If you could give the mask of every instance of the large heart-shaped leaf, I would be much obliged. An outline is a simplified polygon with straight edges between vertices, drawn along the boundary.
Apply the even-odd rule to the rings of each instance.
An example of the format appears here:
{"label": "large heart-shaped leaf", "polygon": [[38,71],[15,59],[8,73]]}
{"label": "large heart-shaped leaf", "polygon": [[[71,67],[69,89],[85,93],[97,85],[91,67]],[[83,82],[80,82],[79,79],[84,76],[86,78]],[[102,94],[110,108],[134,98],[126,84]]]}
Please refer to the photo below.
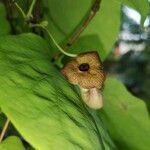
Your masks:
{"label": "large heart-shaped leaf", "polygon": [[78,95],[77,89],[69,84],[52,65],[50,61],[51,51],[45,41],[38,36],[31,34],[24,34],[19,36],[10,36],[0,39],[0,106],[3,111],[22,135],[31,145],[37,149],[45,150],[54,149],[86,149],[92,150],[115,149],[108,135],[101,122],[94,113],[94,111],[90,110],[83,104],[79,94]]}
{"label": "large heart-shaped leaf", "polygon": [[22,143],[20,139],[19,138],[14,136],[11,136],[6,139],[1,143],[0,144],[0,150],[23,150],[26,148],[24,148]]}
{"label": "large heart-shaped leaf", "polygon": [[[117,39],[120,28],[120,22],[121,18],[120,17],[122,4],[124,4],[132,7],[141,13],[142,15],[143,21],[146,16],[149,10],[148,0],[131,0],[133,1],[125,0],[102,0],[101,3],[99,12],[97,13],[95,17],[82,34],[78,41],[70,48],[71,52],[79,52],[87,50],[93,50],[93,48],[98,51],[103,59],[104,59],[112,48],[112,46]],[[49,11],[46,12],[46,18],[49,22],[49,26],[48,27],[50,31],[58,42],[62,44],[63,42],[64,44],[66,40],[78,26],[82,23],[83,19],[87,14],[91,6],[94,1],[90,0],[75,0],[77,1],[64,0],[58,1],[60,0],[47,0],[49,1],[44,1],[45,5]],[[85,44],[85,40],[86,38],[86,42]]]}
{"label": "large heart-shaped leaf", "polygon": [[105,104],[103,110],[101,110],[99,114],[102,119],[105,123],[105,124],[108,128],[112,138],[116,141],[116,143],[121,150],[148,150],[150,146],[150,141],[149,143],[150,135],[150,120],[146,105],[143,101],[129,94],[123,85],[118,81],[112,78],[110,78],[106,81],[104,93]]}

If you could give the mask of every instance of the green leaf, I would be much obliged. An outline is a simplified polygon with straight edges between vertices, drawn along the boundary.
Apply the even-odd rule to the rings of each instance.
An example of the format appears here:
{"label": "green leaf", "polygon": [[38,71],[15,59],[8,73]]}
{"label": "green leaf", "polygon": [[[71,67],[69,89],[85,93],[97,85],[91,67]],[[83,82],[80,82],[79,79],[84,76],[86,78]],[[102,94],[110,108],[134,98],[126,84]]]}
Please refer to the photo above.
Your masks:
{"label": "green leaf", "polygon": [[[106,55],[110,50],[111,49],[114,42],[116,40],[119,29],[120,23],[120,3],[116,3],[113,1],[102,1],[101,8],[100,10],[92,21],[81,35],[81,37],[71,49],[70,48],[71,52],[78,52],[90,50],[97,50],[103,59],[107,56]],[[49,10],[46,14],[46,18],[49,22],[48,26],[50,31],[56,40],[60,43],[65,43],[65,42],[74,31],[82,22],[83,18],[85,18],[90,10],[93,1],[89,0],[85,0],[79,1],[79,0],[72,2],[68,0],[64,0],[60,1],[56,0],[51,0],[46,2],[45,3]],[[87,39],[87,42],[82,42],[82,39]],[[109,14],[109,10],[113,10],[113,13]]]}
{"label": "green leaf", "polygon": [[19,138],[14,136],[11,136],[6,139],[1,143],[0,144],[0,150],[25,150],[25,148],[24,148],[22,143],[20,139]]}
{"label": "green leaf", "polygon": [[[142,14],[143,18],[145,18],[146,14],[147,12],[148,14],[148,4],[147,0],[131,0],[133,1],[125,0],[102,0],[101,2],[100,9],[99,11],[91,22],[81,35],[77,42],[70,49],[71,52],[77,52],[79,53],[83,51],[92,50],[97,50],[102,58],[103,59],[107,56],[110,51],[111,50],[114,43],[117,39],[120,28],[120,24],[121,16],[120,18],[122,4],[132,6]],[[46,0],[48,1],[44,1],[46,12],[45,14],[47,19],[49,23],[48,27],[50,32],[51,32],[54,37],[60,44],[64,44],[69,37],[74,31],[76,28],[80,26],[83,21],[83,20],[88,13],[93,2],[92,0],[78,0],[74,1],[66,0]],[[87,42],[83,41],[82,40],[87,38]]]}
{"label": "green leaf", "polygon": [[109,130],[111,136],[121,150],[148,150],[150,146],[150,141],[149,143],[150,135],[150,120],[147,108],[146,109],[146,104],[141,100],[131,95],[120,82],[112,78],[108,78],[106,82],[104,92],[104,96],[105,104],[103,110],[99,111],[99,114],[102,119]]}
{"label": "green leaf", "polygon": [[0,36],[2,36],[8,34],[9,34],[10,30],[10,27],[6,18],[6,14],[4,6],[0,1]]}
{"label": "green leaf", "polygon": [[103,44],[99,39],[99,36],[95,34],[91,35],[93,34],[90,35],[89,33],[89,35],[81,36],[75,44],[74,42],[74,44],[70,49],[71,52],[77,54],[75,53],[85,52],[93,50],[97,50],[103,61],[104,59],[107,55],[107,53],[104,49]]}
{"label": "green leaf", "polygon": [[47,44],[38,36],[31,34],[25,34],[18,36],[11,36],[0,38],[0,106],[2,110],[12,122],[12,123],[21,134],[31,145],[37,149],[45,150],[54,149],[79,149],[94,150],[102,150],[104,149],[111,150],[115,148],[101,121],[97,116],[94,111],[89,109],[84,105],[76,88],[68,83],[52,65],[50,61],[51,51],[47,48]]}
{"label": "green leaf", "polygon": [[43,4],[46,11],[45,12],[45,17],[49,24],[48,25],[50,31],[55,38],[59,43],[63,42],[73,31],[80,23],[83,18],[88,11],[91,5],[91,0],[81,0],[83,1],[78,0],[74,1],[66,0],[46,0],[42,2],[45,4]]}

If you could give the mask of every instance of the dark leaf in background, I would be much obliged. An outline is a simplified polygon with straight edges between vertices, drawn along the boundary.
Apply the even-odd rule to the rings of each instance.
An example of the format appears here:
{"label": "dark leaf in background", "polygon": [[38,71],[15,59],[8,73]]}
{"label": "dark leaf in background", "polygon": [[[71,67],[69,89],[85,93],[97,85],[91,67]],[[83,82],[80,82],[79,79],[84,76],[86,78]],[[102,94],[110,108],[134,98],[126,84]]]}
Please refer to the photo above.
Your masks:
{"label": "dark leaf in background", "polygon": [[11,136],[7,138],[0,144],[0,150],[25,150],[25,149],[21,141],[18,137],[12,136]]}
{"label": "dark leaf in background", "polygon": [[6,13],[4,5],[0,2],[0,36],[6,35],[10,33],[10,27],[8,22],[6,18]]}

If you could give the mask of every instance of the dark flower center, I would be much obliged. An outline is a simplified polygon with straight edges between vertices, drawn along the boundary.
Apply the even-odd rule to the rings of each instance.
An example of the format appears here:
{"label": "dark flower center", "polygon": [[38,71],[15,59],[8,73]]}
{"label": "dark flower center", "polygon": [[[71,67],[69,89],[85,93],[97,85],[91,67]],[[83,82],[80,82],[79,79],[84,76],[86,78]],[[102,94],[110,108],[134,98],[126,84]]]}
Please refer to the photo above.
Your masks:
{"label": "dark flower center", "polygon": [[84,63],[80,65],[79,66],[79,70],[82,71],[88,71],[90,67],[89,64],[85,63]]}

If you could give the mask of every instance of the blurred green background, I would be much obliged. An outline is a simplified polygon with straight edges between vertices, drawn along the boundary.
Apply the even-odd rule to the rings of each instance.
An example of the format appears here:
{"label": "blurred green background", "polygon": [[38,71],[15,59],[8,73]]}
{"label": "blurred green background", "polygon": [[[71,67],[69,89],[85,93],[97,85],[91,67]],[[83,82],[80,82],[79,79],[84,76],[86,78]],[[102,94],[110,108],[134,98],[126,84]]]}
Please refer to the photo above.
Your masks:
{"label": "blurred green background", "polygon": [[146,102],[149,109],[150,109],[150,12],[148,15],[144,23],[144,28],[140,23],[141,17],[139,13],[135,10],[129,7],[123,5],[122,10],[122,21],[120,29],[119,37],[115,44],[113,49],[109,56],[105,61],[104,63],[106,71],[108,74],[117,76],[125,85],[132,94],[142,99]]}

